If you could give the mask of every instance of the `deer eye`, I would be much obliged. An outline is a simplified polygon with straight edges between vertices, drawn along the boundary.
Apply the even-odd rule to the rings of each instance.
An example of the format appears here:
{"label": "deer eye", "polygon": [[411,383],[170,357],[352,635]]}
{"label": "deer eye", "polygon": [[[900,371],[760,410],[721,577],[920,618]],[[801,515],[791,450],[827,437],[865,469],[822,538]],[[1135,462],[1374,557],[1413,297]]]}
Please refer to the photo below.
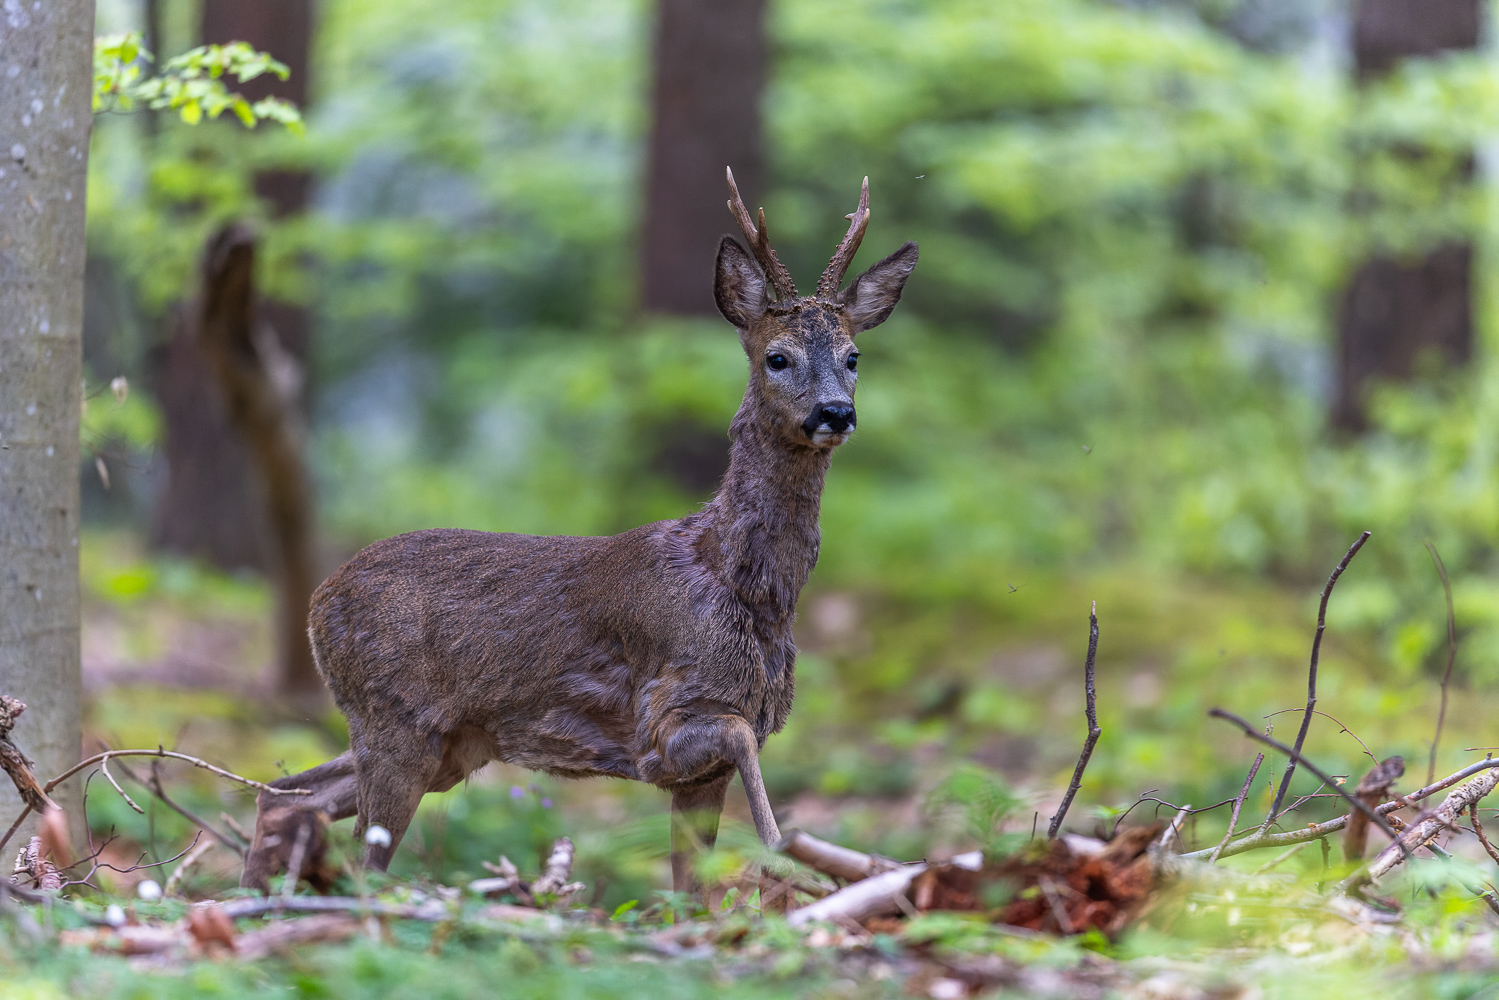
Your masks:
{"label": "deer eye", "polygon": [[782,354],[776,353],[768,356],[766,360],[767,366],[772,370],[779,371],[785,369],[789,364],[788,359]]}
{"label": "deer eye", "polygon": [[859,356],[858,352],[853,352],[848,357],[846,361],[846,366],[848,370],[853,371],[857,369],[857,360]]}

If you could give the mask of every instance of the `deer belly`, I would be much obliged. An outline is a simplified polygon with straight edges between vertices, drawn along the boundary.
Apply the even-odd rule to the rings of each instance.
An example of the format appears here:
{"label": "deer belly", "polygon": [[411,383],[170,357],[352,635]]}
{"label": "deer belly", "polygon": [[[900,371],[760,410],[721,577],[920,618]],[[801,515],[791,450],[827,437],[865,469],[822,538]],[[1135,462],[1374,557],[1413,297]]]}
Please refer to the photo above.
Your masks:
{"label": "deer belly", "polygon": [[606,776],[639,779],[631,748],[634,730],[625,720],[600,719],[597,715],[575,706],[556,706],[545,711],[541,717],[493,734],[500,759],[515,765],[567,777]]}

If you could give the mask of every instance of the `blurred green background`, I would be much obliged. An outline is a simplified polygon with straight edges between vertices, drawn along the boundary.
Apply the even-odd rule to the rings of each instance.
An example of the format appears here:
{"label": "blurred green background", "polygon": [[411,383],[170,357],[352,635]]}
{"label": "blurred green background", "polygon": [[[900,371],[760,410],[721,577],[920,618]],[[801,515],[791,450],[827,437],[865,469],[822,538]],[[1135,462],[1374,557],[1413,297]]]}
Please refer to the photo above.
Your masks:
{"label": "blurred green background", "polygon": [[[1083,737],[1081,676],[1090,601],[1098,603],[1101,740],[1072,818],[1083,829],[1145,791],[1204,805],[1235,793],[1255,748],[1205,714],[1217,704],[1251,718],[1302,705],[1317,591],[1360,530],[1375,533],[1331,599],[1319,704],[1382,755],[1401,752],[1424,777],[1447,650],[1443,591],[1423,543],[1433,541],[1451,572],[1459,645],[1439,775],[1490,743],[1499,669],[1499,370],[1494,363],[1492,139],[1499,116],[1499,69],[1487,47],[1440,53],[1359,78],[1347,41],[1355,9],[1328,0],[802,0],[769,3],[763,115],[764,203],[780,253],[804,287],[824,264],[867,173],[875,211],[856,270],[915,238],[923,258],[893,319],[863,337],[858,434],[837,453],[824,501],[822,559],[800,605],[797,710],[764,752],[767,777],[783,821],[910,856],[948,837],[922,797],[958,761],[978,762],[1032,795],[1044,826]],[[727,323],[643,309],[639,290],[654,7],[638,0],[326,0],[316,5],[306,137],[220,121],[189,128],[162,116],[101,116],[90,161],[89,389],[125,374],[135,387],[126,402],[93,396],[84,441],[113,471],[108,490],[86,461],[85,658],[91,733],[132,744],[178,741],[258,776],[302,768],[342,749],[337,719],[310,724],[271,706],[268,589],[260,576],[152,549],[153,510],[166,476],[153,370],[177,304],[192,299],[202,242],[225,219],[258,219],[263,289],[307,311],[308,437],[326,569],[374,538],[428,526],[598,535],[689,512],[713,492],[712,461],[743,390],[746,362]],[[503,850],[530,860],[558,832],[573,832],[610,905],[664,884],[665,796],[611,782],[565,784],[500,768],[428,804],[402,865],[448,878]],[[1422,350],[1404,377],[1359,384],[1359,419],[1340,422],[1340,305],[1364,260],[1411,262],[1451,244],[1472,246],[1470,360]],[[255,192],[256,172],[305,171],[315,180],[307,211],[280,219]],[[1308,746],[1330,772],[1358,775],[1369,760],[1337,723],[1317,718]],[[164,54],[198,44],[194,3],[150,3]],[[100,31],[140,29],[147,4],[100,0]],[[144,821],[98,795],[93,820],[147,840]],[[1225,820],[1204,816],[1194,837],[1216,838]]]}

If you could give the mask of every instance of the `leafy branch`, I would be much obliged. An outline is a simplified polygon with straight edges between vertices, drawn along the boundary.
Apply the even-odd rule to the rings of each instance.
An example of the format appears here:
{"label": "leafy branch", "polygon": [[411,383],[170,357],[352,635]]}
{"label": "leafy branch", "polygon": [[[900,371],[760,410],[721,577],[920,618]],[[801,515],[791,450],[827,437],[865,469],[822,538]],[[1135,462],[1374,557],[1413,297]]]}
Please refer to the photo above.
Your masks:
{"label": "leafy branch", "polygon": [[145,76],[145,64],[154,62],[154,56],[143,47],[141,34],[132,32],[96,38],[94,52],[94,80],[92,108],[94,112],[129,112],[139,108],[176,110],[184,122],[197,125],[205,116],[213,120],[229,110],[249,129],[263,120],[277,121],[299,136],[304,130],[300,112],[292,103],[272,96],[253,102],[226,87],[225,78],[232,77],[242,84],[270,72],[284,81],[291,74],[287,66],[244,42],[199,46],[165,62],[154,76]]}

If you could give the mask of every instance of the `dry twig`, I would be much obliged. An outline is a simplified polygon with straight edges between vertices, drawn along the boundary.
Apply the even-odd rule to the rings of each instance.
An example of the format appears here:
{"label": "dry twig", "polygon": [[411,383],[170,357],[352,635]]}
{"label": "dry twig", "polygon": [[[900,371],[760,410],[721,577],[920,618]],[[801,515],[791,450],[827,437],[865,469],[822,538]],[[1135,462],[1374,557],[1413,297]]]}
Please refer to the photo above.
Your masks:
{"label": "dry twig", "polygon": [[1297,749],[1290,747],[1260,733],[1245,720],[1220,708],[1210,710],[1210,716],[1227,720],[1239,726],[1248,736],[1290,756],[1293,762],[1301,764],[1323,782],[1336,790],[1338,794],[1363,813],[1393,840],[1399,843],[1399,838],[1387,822],[1374,809],[1346,791],[1333,779],[1312,763]]}
{"label": "dry twig", "polygon": [[1068,788],[1057,811],[1049,823],[1047,839],[1055,839],[1067,812],[1080,786],[1083,774],[1102,732],[1097,721],[1095,683],[1095,662],[1099,636],[1095,600],[1090,611],[1090,627],[1088,648],[1085,665],[1085,713],[1088,725],[1088,734]]}
{"label": "dry twig", "polygon": [[1264,753],[1259,753],[1256,758],[1247,775],[1241,790],[1235,800],[1228,827],[1222,839],[1209,856],[1208,863],[1214,865],[1232,837],[1240,814],[1241,809],[1259,769],[1265,758]]}
{"label": "dry twig", "polygon": [[1278,815],[1302,750],[1316,705],[1316,685],[1321,643],[1325,629],[1327,604],[1334,586],[1351,561],[1372,534],[1365,530],[1352,545],[1330,576],[1321,595],[1316,628],[1310,659],[1308,679],[1308,698],[1304,714],[1294,745],[1294,749],[1277,791],[1266,821],[1266,827]]}
{"label": "dry twig", "polygon": [[163,888],[163,897],[171,897],[182,882],[187,873],[214,845],[214,840],[203,840],[196,843],[173,871]]}

